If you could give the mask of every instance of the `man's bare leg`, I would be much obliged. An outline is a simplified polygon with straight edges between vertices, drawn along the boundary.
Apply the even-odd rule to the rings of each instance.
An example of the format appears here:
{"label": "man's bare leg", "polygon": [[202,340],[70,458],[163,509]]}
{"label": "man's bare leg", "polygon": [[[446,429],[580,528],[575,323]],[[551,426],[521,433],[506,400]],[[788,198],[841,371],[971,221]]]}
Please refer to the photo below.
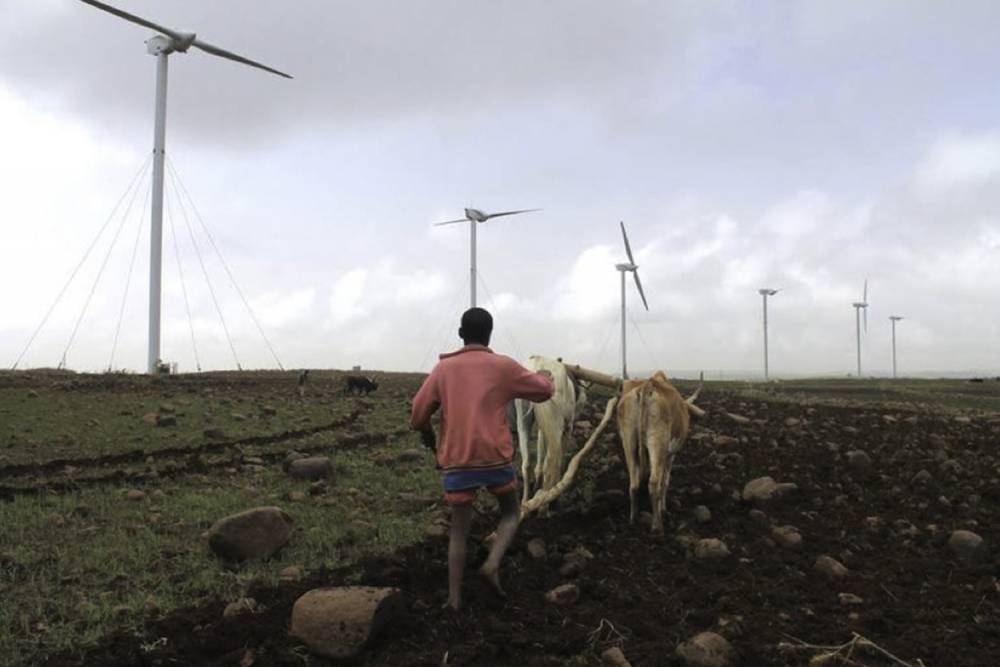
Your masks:
{"label": "man's bare leg", "polygon": [[466,560],[467,541],[470,530],[473,513],[472,503],[465,505],[452,506],[448,555],[449,577],[449,589],[448,606],[455,610],[460,609],[462,585]]}
{"label": "man's bare leg", "polygon": [[513,540],[519,525],[520,515],[519,501],[517,491],[513,491],[497,497],[501,512],[501,518],[495,534],[496,538],[492,545],[487,559],[480,569],[480,574],[493,588],[500,597],[507,597],[500,583],[499,572],[502,559]]}

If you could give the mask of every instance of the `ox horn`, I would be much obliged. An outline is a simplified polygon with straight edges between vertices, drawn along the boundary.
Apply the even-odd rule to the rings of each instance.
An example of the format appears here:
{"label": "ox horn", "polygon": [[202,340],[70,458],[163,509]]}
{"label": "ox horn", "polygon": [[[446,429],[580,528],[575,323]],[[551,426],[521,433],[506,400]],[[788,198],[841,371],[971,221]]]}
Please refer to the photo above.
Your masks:
{"label": "ox horn", "polygon": [[694,393],[685,400],[689,412],[696,417],[701,417],[705,415],[705,411],[694,404],[704,386],[703,372],[699,379],[699,384]]}

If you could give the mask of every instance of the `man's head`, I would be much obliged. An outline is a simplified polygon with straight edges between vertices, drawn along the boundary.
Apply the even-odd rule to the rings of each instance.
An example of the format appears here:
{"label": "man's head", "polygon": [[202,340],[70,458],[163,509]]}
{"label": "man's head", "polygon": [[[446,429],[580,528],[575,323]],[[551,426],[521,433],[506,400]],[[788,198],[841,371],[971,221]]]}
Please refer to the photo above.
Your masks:
{"label": "man's head", "polygon": [[466,344],[480,344],[485,346],[489,345],[493,327],[493,319],[489,312],[481,308],[476,307],[468,310],[463,313],[459,331],[459,335]]}

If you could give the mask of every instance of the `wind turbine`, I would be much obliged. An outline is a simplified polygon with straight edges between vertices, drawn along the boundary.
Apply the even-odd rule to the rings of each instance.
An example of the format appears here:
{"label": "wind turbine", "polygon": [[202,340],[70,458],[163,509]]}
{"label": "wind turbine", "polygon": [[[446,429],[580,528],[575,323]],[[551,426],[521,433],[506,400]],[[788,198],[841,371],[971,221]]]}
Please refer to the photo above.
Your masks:
{"label": "wind turbine", "polygon": [[627,366],[626,341],[626,286],[625,274],[630,272],[634,278],[635,284],[646,310],[648,311],[648,304],[637,271],[638,267],[635,263],[623,222],[619,222],[621,229],[628,262],[616,264],[615,268],[620,272],[621,280],[621,342],[622,364],[622,379],[628,379]]}
{"label": "wind turbine", "polygon": [[470,226],[470,307],[477,307],[477,242],[476,225],[494,218],[515,215],[538,211],[542,209],[525,209],[491,213],[486,213],[476,208],[464,208],[465,217],[458,219],[436,223],[432,226],[438,226],[469,222]]}
{"label": "wind turbine", "polygon": [[896,349],[896,325],[899,320],[905,319],[901,316],[896,315],[892,315],[888,318],[891,322],[892,334],[892,360],[893,376],[894,380],[897,376]]}
{"label": "wind turbine", "polygon": [[855,302],[852,304],[856,311],[857,358],[857,377],[861,378],[861,322],[862,318],[861,313],[864,312],[864,330],[867,334],[867,309],[869,305],[867,302],[868,286],[868,279],[866,278],[864,283],[863,298],[861,302]]}
{"label": "wind turbine", "polygon": [[767,288],[759,288],[758,293],[762,296],[763,308],[763,337],[764,359],[764,378],[766,382],[769,378],[768,355],[768,332],[767,305],[768,297],[777,294],[782,288],[775,289]]}
{"label": "wind turbine", "polygon": [[155,373],[160,357],[160,329],[163,191],[164,174],[168,56],[173,52],[186,53],[191,46],[209,54],[234,61],[290,79],[290,75],[198,39],[195,33],[187,33],[164,27],[132,14],[95,0],[80,0],[84,3],[159,33],[146,41],[147,52],[157,58],[151,215],[150,283],[148,362],[148,373]]}

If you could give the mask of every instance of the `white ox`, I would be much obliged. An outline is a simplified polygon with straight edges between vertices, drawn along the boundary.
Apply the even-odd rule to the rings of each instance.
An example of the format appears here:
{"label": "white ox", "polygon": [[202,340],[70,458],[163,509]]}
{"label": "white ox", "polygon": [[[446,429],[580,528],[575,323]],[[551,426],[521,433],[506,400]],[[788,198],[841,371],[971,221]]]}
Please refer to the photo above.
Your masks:
{"label": "white ox", "polygon": [[705,412],[693,404],[701,388],[685,400],[661,371],[648,380],[632,380],[624,382],[621,399],[617,408],[618,424],[629,476],[630,521],[634,522],[637,511],[636,495],[642,482],[648,476],[649,494],[653,512],[652,532],[662,532],[666,493],[669,486],[673,462],[687,439],[691,416],[701,416]]}
{"label": "white ox", "polygon": [[534,371],[548,370],[552,375],[555,391],[552,398],[540,404],[518,399],[515,404],[523,483],[523,500],[527,501],[531,496],[530,457],[530,441],[533,430],[537,427],[536,461],[534,479],[540,489],[546,490],[556,485],[562,476],[565,446],[570,440],[575,419],[586,400],[586,392],[567,369],[563,362],[532,355],[525,366]]}

